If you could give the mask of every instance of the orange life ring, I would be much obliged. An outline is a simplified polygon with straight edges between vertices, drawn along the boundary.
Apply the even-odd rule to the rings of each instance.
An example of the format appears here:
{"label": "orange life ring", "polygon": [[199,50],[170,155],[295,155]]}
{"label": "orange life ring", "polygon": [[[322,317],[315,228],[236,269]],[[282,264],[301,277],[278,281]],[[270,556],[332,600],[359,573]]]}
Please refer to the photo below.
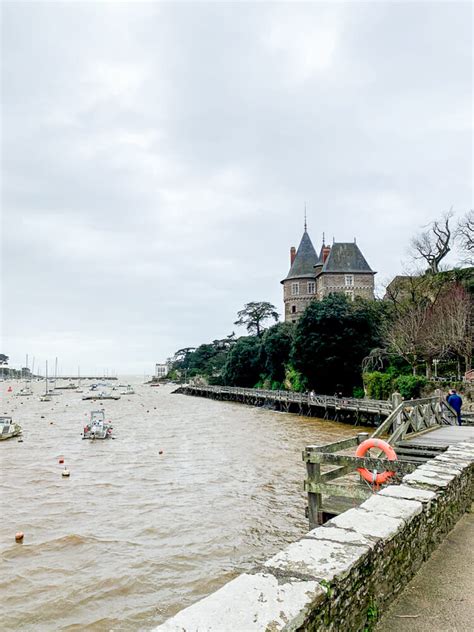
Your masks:
{"label": "orange life ring", "polygon": [[[398,459],[394,449],[385,441],[378,439],[369,439],[362,442],[358,447],[355,454],[356,457],[364,457],[367,451],[371,448],[377,448],[382,450],[385,454],[388,460],[393,461]],[[387,471],[379,473],[371,472],[365,468],[357,468],[357,470],[362,477],[371,484],[379,485],[384,483],[396,473],[393,471]]]}

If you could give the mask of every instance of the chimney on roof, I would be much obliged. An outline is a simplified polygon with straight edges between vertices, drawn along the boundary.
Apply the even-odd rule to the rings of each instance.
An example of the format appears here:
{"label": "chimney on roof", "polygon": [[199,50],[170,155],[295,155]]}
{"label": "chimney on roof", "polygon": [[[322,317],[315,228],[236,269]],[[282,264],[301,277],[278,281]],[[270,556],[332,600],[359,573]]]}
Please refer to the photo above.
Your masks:
{"label": "chimney on roof", "polygon": [[293,245],[290,249],[290,266],[293,265],[294,259],[295,261],[296,253],[296,249]]}
{"label": "chimney on roof", "polygon": [[322,254],[323,265],[325,263],[330,253],[331,249],[332,248],[328,245],[323,245]]}

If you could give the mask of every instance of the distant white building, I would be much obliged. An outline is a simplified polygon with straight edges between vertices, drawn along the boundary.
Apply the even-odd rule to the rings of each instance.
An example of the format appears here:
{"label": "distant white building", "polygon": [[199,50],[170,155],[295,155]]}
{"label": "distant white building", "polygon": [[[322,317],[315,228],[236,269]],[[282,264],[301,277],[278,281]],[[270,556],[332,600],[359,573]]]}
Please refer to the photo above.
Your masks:
{"label": "distant white building", "polygon": [[158,378],[165,378],[168,373],[168,365],[166,364],[158,364],[158,362],[155,366],[155,377]]}

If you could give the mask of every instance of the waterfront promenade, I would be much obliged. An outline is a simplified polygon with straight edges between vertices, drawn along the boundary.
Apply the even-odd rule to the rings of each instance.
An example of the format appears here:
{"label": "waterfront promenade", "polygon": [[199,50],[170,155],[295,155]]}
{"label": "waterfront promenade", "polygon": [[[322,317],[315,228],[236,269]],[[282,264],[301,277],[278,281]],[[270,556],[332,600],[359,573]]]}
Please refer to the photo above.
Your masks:
{"label": "waterfront promenade", "polygon": [[375,632],[470,632],[473,626],[474,616],[474,547],[474,514],[471,507],[471,513],[466,513],[412,580],[382,618],[377,627]]}
{"label": "waterfront promenade", "polygon": [[285,412],[294,412],[304,415],[336,420],[369,421],[379,421],[388,417],[394,410],[393,404],[389,401],[332,396],[312,393],[300,393],[291,391],[236,387],[185,384],[177,389],[175,393],[226,401],[237,402],[249,405],[269,408]]}

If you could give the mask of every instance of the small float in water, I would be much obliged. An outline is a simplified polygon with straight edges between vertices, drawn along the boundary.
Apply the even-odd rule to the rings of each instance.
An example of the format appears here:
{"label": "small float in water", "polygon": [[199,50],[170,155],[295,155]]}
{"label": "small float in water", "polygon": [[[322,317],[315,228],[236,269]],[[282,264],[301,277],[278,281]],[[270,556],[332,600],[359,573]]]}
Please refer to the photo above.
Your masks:
{"label": "small float in water", "polygon": [[0,440],[4,440],[12,438],[17,436],[21,436],[22,432],[22,429],[20,425],[12,421],[12,417],[8,416],[2,416],[0,419]]}
{"label": "small float in water", "polygon": [[93,440],[98,439],[107,439],[112,438],[112,432],[113,428],[109,421],[105,421],[105,413],[103,409],[98,411],[92,411],[90,417],[89,423],[83,428],[83,439],[89,439]]}

